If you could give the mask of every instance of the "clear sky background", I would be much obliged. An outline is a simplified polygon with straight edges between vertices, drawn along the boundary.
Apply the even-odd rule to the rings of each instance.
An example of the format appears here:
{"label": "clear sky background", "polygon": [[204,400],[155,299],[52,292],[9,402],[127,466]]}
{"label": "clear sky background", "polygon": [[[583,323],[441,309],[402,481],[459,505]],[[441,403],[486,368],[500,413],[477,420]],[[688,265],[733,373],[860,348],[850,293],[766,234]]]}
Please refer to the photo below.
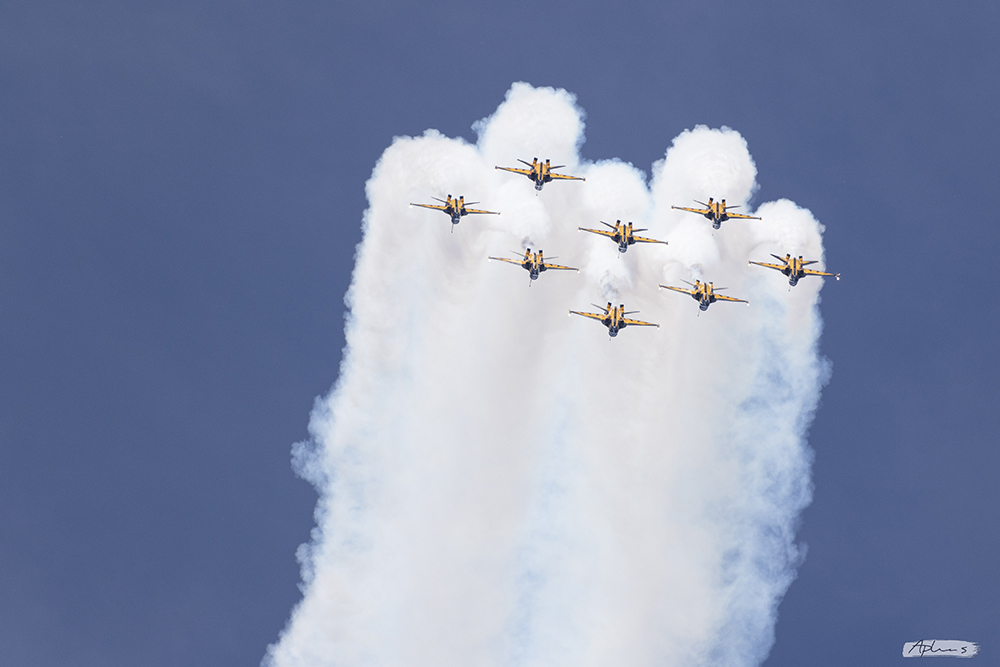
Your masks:
{"label": "clear sky background", "polygon": [[826,224],[827,266],[844,277],[823,289],[824,353],[834,365],[812,432],[815,496],[799,531],[809,553],[779,610],[776,644],[766,665],[885,665],[899,660],[903,642],[926,638],[981,641],[981,662],[994,660],[1000,645],[1000,495],[997,490],[1000,309],[997,303],[998,210],[1000,8],[992,2],[403,3],[108,2],[8,2],[0,6],[0,665],[256,665],[299,598],[295,547],[308,539],[316,493],[289,468],[290,444],[305,437],[312,402],[335,382],[342,344],[343,303],[365,206],[364,183],[391,137],[434,129],[473,140],[470,125],[494,110],[513,81],[567,88],[587,112],[585,159],[619,157],[647,171],[678,133],[697,124],[734,127],[746,138],[758,169],[758,202],[788,196]]}

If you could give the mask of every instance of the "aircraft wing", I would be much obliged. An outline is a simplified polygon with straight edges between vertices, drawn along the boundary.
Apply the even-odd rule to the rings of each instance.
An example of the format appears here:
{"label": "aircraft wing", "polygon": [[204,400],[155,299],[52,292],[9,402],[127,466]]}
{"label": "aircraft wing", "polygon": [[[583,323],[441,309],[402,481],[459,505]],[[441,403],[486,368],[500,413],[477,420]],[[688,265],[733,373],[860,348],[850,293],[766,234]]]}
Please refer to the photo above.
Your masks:
{"label": "aircraft wing", "polygon": [[633,239],[637,242],[650,243],[661,243],[667,246],[668,242],[666,241],[662,241],[644,237],[633,235]]}
{"label": "aircraft wing", "polygon": [[671,206],[672,209],[687,211],[696,213],[704,215],[710,213],[709,209],[699,209],[684,207]]}
{"label": "aircraft wing", "polygon": [[659,325],[657,324],[632,319],[628,318],[623,318],[622,320],[626,325],[631,326],[654,326],[659,328]]}
{"label": "aircraft wing", "polygon": [[597,234],[606,236],[612,239],[615,235],[615,231],[609,231],[594,229],[585,228],[579,227],[578,229],[581,231],[585,231]]}
{"label": "aircraft wing", "polygon": [[697,292],[694,290],[690,290],[678,287],[671,286],[665,285],[660,285],[661,288],[663,288],[678,292],[683,293],[690,295],[693,295]]}
{"label": "aircraft wing", "polygon": [[840,274],[835,274],[816,270],[808,269],[803,269],[802,272],[807,275],[828,276],[835,276],[838,281]]}
{"label": "aircraft wing", "polygon": [[746,300],[740,299],[723,295],[713,292],[713,296],[718,300],[724,301],[750,303]]}
{"label": "aircraft wing", "polygon": [[499,212],[493,212],[485,210],[481,210],[468,208],[463,209],[463,213],[468,214],[492,214],[499,215]]}
{"label": "aircraft wing", "polygon": [[555,269],[553,270],[572,270],[579,271],[579,269],[572,267],[565,266],[553,264],[546,262],[542,264],[545,270]]}
{"label": "aircraft wing", "polygon": [[570,314],[576,314],[603,322],[609,315],[601,313],[601,314],[585,312],[575,311],[569,310]]}
{"label": "aircraft wing", "polygon": [[411,203],[410,206],[415,206],[420,207],[437,210],[445,211],[447,207],[441,205],[419,204]]}
{"label": "aircraft wing", "polygon": [[489,259],[492,260],[496,260],[513,264],[520,266],[523,266],[525,260],[516,260],[500,257],[496,257],[490,256]]}
{"label": "aircraft wing", "polygon": [[531,169],[513,168],[495,166],[495,170],[502,170],[522,174],[528,176],[532,176],[533,172]]}
{"label": "aircraft wing", "polygon": [[585,178],[566,175],[554,173],[550,171],[549,176],[553,179],[574,180],[578,180],[585,181]]}
{"label": "aircraft wing", "polygon": [[749,215],[730,212],[728,210],[724,213],[728,218],[749,219],[755,219],[759,220],[762,218],[755,216],[751,216]]}
{"label": "aircraft wing", "polygon": [[782,271],[786,270],[789,267],[786,265],[780,265],[771,263],[750,261],[749,264],[757,265]]}

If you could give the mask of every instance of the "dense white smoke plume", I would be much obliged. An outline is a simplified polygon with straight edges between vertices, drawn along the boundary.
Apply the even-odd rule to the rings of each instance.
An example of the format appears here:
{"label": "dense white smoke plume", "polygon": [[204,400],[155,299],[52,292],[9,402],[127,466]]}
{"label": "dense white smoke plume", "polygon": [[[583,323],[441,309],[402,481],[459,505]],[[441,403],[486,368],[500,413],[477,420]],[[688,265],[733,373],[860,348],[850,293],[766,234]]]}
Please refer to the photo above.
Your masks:
{"label": "dense white smoke plume", "polygon": [[[398,137],[380,159],[367,186],[369,204],[350,293],[345,355],[336,389],[314,411],[311,443],[295,449],[296,466],[321,491],[313,542],[301,549],[304,598],[264,662],[279,667],[330,665],[387,667],[755,665],[764,659],[773,641],[776,605],[792,579],[800,556],[794,541],[795,518],[810,499],[808,429],[827,370],[817,351],[821,279],[807,278],[792,290],[781,273],[747,264],[777,254],[822,258],[821,226],[807,211],[784,199],[759,206],[760,221],[728,221],[716,232],[705,218],[670,208],[714,197],[745,206],[755,187],[756,168],[739,133],[698,127],[677,137],[646,183],[644,173],[618,160],[582,164],[583,113],[568,92],[516,83],[494,115],[476,124],[477,145],[429,131],[421,137]],[[600,323],[567,314],[612,300],[662,328],[629,328],[612,341]],[[586,182],[552,181],[538,195],[526,177],[493,169],[536,157],[567,165],[563,173],[586,176]],[[620,256],[612,240],[576,230],[618,220],[631,221],[670,245],[636,245]],[[692,298],[656,287],[697,278],[710,280],[751,304],[717,303],[702,314]],[[548,272],[532,285],[521,268],[486,258],[538,248],[582,272]],[[468,216],[453,231],[445,214],[406,205],[459,194],[502,216]]]}

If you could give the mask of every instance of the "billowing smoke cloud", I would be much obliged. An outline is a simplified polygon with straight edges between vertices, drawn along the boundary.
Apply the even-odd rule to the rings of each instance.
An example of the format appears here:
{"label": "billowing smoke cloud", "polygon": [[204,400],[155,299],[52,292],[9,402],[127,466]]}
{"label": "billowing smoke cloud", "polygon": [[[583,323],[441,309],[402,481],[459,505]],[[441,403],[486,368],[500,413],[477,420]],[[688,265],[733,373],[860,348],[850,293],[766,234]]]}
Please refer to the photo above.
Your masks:
{"label": "billowing smoke cloud", "polygon": [[[820,279],[807,279],[791,290],[781,274],[746,263],[778,252],[822,258],[821,226],[807,211],[784,199],[759,206],[760,221],[728,221],[716,232],[704,218],[670,208],[714,197],[746,206],[755,189],[756,168],[739,133],[702,127],[683,132],[653,169],[649,187],[642,171],[616,160],[582,164],[583,112],[567,92],[515,83],[494,115],[476,124],[477,145],[429,131],[422,136],[397,138],[383,155],[368,182],[364,234],[348,296],[347,345],[337,386],[314,410],[311,442],[295,449],[295,465],[321,492],[312,543],[300,549],[304,597],[264,661],[277,667],[336,666],[420,667],[758,664],[772,645],[777,603],[792,580],[801,555],[793,540],[796,517],[810,499],[807,429],[828,369],[818,355]],[[662,328],[631,328],[611,341],[600,323],[567,314],[611,299]],[[527,178],[493,169],[535,156],[568,166],[561,172],[587,177],[584,182],[551,182],[538,195]],[[582,272],[548,272],[530,287],[526,271],[486,258],[527,248],[540,249]],[[702,314],[692,298],[656,287],[698,278],[711,280],[752,304],[718,303]],[[621,218],[671,245],[635,245],[622,256],[608,238],[576,231]],[[446,215],[408,205],[459,194],[503,215],[466,217],[453,231]]]}

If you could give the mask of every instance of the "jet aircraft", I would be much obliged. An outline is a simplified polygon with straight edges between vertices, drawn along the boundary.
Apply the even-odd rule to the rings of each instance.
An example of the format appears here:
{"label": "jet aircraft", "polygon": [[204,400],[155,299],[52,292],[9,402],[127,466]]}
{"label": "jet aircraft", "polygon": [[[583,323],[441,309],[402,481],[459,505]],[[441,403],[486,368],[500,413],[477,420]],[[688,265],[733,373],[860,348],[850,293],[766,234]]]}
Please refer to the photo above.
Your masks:
{"label": "jet aircraft", "polygon": [[490,260],[496,260],[513,264],[518,265],[527,270],[530,276],[530,281],[534,281],[539,277],[540,273],[551,269],[556,270],[569,270],[580,271],[576,268],[544,262],[543,251],[532,252],[530,248],[525,251],[524,257],[520,260],[516,260],[499,257],[489,257]]}
{"label": "jet aircraft", "polygon": [[[468,208],[463,196],[454,199],[449,193],[446,200],[441,200],[435,197],[432,198],[442,203],[444,205],[422,204],[411,203],[410,206],[414,206],[443,211],[451,217],[451,221],[454,226],[460,223],[462,217],[471,214],[492,214],[499,215],[501,213]],[[469,202],[469,205],[475,204],[480,202]]]}
{"label": "jet aircraft", "polygon": [[623,305],[619,305],[616,309],[609,301],[606,308],[595,304],[591,304],[603,311],[603,313],[597,313],[584,312],[569,310],[570,314],[575,314],[600,321],[603,325],[607,327],[610,337],[616,337],[619,331],[629,326],[654,326],[660,328],[657,324],[631,319],[625,316],[639,311],[632,311],[626,312]]}
{"label": "jet aircraft", "polygon": [[549,158],[540,163],[536,156],[531,163],[518,159],[518,161],[526,165],[528,169],[512,167],[503,167],[495,166],[495,169],[516,173],[524,175],[534,182],[536,191],[541,191],[544,184],[556,179],[585,181],[585,178],[560,174],[556,174],[553,170],[564,167],[564,165],[551,166]]}
{"label": "jet aircraft", "polygon": [[749,303],[748,301],[719,294],[716,293],[716,289],[721,290],[727,288],[714,288],[714,284],[710,282],[702,283],[699,279],[693,284],[683,281],[694,288],[690,290],[678,287],[663,285],[659,285],[659,287],[687,294],[699,302],[699,307],[701,311],[706,311],[712,303],[718,300],[724,301]]}
{"label": "jet aircraft", "polygon": [[774,269],[779,271],[789,278],[789,284],[794,287],[800,279],[808,275],[825,276],[833,276],[839,281],[840,273],[836,274],[804,268],[808,265],[813,264],[818,262],[818,260],[804,261],[801,255],[797,258],[792,258],[787,252],[784,258],[773,254],[771,256],[783,263],[781,264],[775,264],[771,263],[750,261],[749,265],[757,265]]}
{"label": "jet aircraft", "polygon": [[732,209],[740,207],[738,206],[727,206],[725,198],[720,202],[716,202],[710,197],[707,204],[696,200],[696,202],[707,208],[701,209],[672,206],[673,209],[692,212],[700,214],[712,221],[714,229],[719,229],[722,223],[732,218],[747,219],[762,219],[760,217],[728,212]]}
{"label": "jet aircraft", "polygon": [[579,227],[579,230],[606,236],[610,238],[618,244],[618,249],[620,253],[625,253],[629,246],[638,242],[647,243],[661,243],[667,246],[668,242],[639,236],[634,236],[634,232],[648,231],[645,229],[633,229],[632,222],[628,222],[627,225],[622,225],[621,220],[617,220],[614,226],[600,220],[600,223],[608,227],[612,231],[585,228]]}

